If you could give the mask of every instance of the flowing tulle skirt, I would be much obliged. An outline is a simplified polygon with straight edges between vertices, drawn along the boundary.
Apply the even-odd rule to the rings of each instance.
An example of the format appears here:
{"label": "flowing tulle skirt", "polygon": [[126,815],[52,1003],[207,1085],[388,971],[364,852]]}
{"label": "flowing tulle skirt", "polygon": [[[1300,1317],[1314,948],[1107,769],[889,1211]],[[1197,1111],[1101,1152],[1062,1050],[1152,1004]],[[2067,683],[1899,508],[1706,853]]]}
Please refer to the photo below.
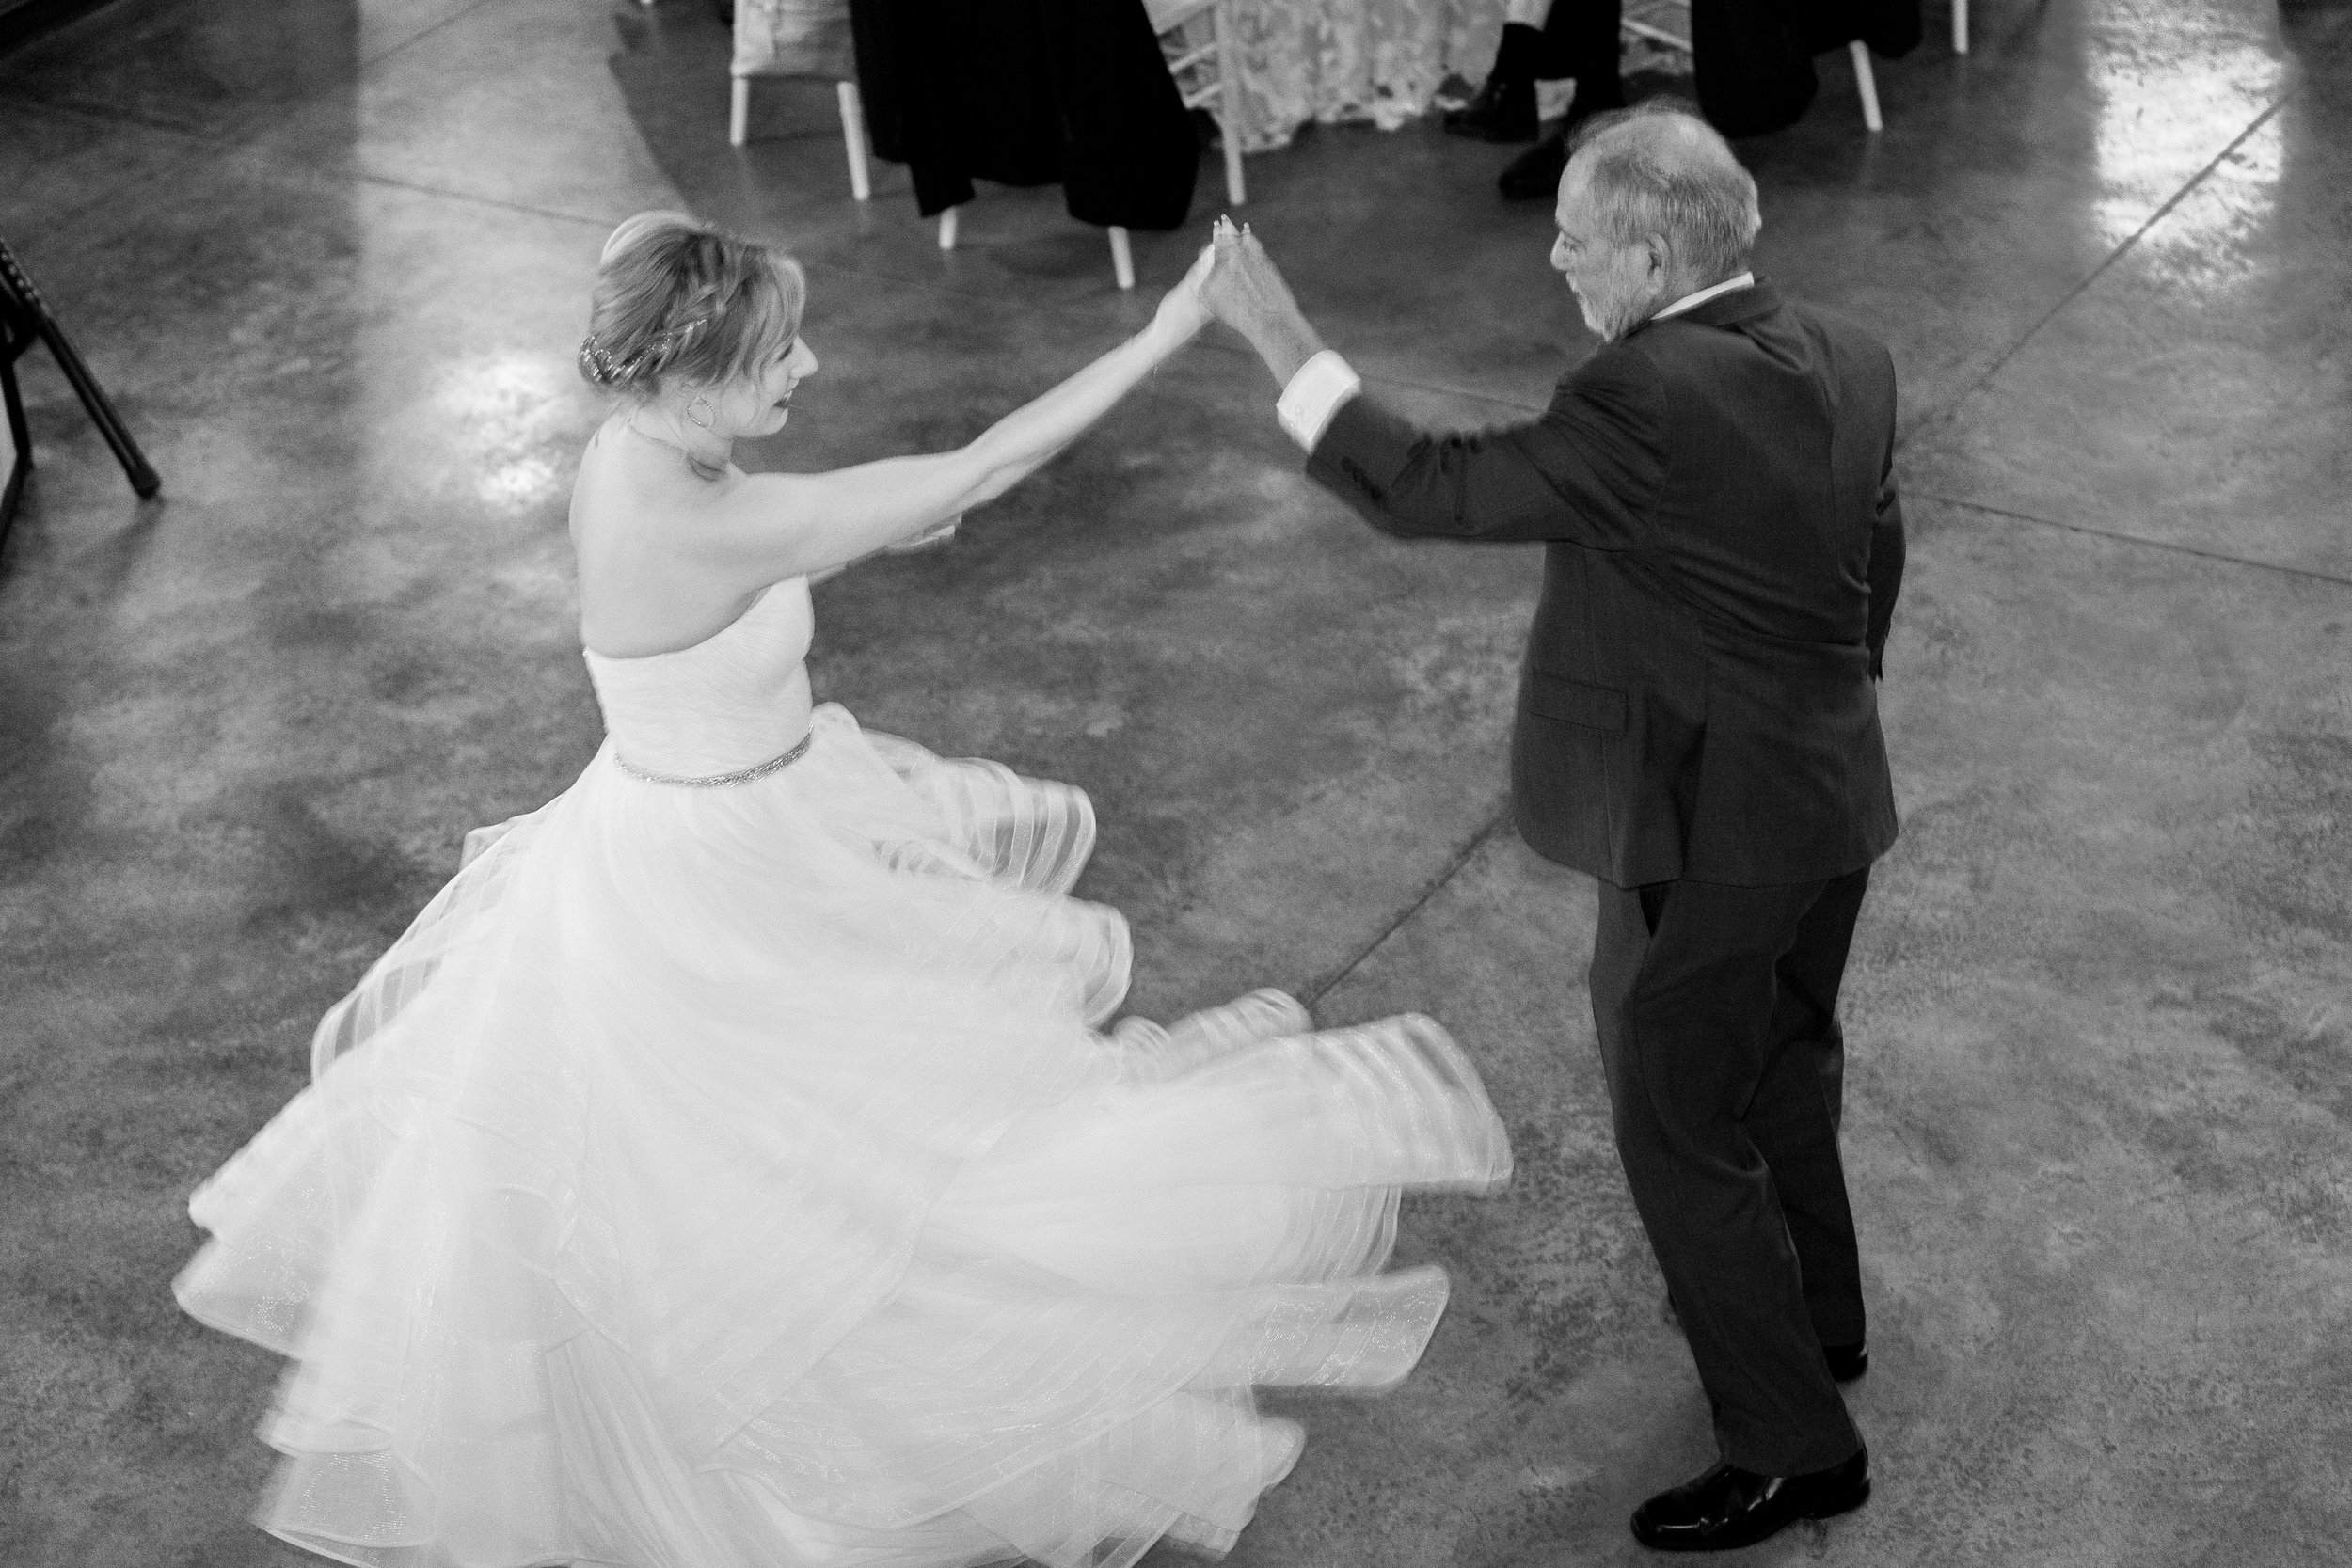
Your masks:
{"label": "flowing tulle skirt", "polygon": [[1067,1568],[1130,1564],[1163,1535],[1220,1552],[1297,1456],[1299,1429],[1255,1412],[1253,1385],[1389,1386],[1413,1367],[1444,1305],[1437,1269],[1382,1274],[1403,1185],[1489,1186],[1508,1174],[1507,1143],[1467,1060],[1437,1024],[1411,1018],[1322,1033],[1282,994],[1262,991],[1166,1028],[1133,1018],[1100,1032],[1126,988],[1129,939],[1117,912],[1068,896],[1094,836],[1083,794],[866,732],[829,705],[802,760],[753,784],[698,790],[634,780],[602,753],[563,797],[496,832],[319,1029],[315,1081],[195,1195],[192,1212],[213,1238],[177,1283],[189,1312],[293,1359],[263,1436],[285,1456],[260,1522],[290,1542],[369,1568],[498,1568],[572,1562],[654,1568],[982,1563],[1027,1558]]}

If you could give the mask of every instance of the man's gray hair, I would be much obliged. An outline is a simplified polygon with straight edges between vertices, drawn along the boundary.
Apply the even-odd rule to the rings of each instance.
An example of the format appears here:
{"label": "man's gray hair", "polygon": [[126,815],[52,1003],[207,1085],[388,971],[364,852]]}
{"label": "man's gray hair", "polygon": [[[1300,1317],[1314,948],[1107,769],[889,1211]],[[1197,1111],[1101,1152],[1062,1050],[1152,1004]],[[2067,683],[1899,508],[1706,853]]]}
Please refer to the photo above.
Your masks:
{"label": "man's gray hair", "polygon": [[1582,171],[1606,232],[1622,245],[1652,232],[1663,236],[1676,261],[1716,279],[1746,270],[1760,223],[1756,183],[1719,133],[1687,109],[1654,101],[1632,109],[1596,116],[1578,137],[1572,162]]}

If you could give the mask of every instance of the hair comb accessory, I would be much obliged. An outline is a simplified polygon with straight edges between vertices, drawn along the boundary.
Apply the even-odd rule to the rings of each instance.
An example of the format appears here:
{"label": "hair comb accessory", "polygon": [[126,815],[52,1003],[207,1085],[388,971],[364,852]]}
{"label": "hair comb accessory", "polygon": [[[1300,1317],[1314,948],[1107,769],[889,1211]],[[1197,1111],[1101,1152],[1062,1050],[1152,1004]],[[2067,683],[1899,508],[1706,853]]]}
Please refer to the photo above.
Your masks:
{"label": "hair comb accessory", "polygon": [[579,361],[590,379],[596,384],[609,386],[619,378],[620,369],[592,331],[583,339],[579,351]]}
{"label": "hair comb accessory", "polygon": [[592,381],[600,386],[615,387],[637,379],[645,356],[641,353],[624,360],[615,358],[601,343],[592,331],[584,338],[579,353],[579,360]]}

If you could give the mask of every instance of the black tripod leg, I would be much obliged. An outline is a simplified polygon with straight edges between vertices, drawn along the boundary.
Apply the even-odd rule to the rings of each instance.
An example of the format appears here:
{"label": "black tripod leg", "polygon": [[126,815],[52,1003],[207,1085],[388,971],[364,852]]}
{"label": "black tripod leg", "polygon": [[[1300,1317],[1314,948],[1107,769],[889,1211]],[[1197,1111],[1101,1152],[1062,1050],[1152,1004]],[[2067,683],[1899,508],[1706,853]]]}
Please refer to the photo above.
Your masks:
{"label": "black tripod leg", "polygon": [[9,436],[8,449],[10,455],[8,471],[0,474],[0,544],[5,542],[18,505],[24,482],[32,467],[32,447],[13,369],[13,343],[0,345],[0,419],[5,419]]}
{"label": "black tripod leg", "polygon": [[91,419],[99,427],[139,498],[150,498],[160,489],[160,479],[138,448],[107,396],[87,369],[4,240],[0,242],[0,289],[5,289],[51,351]]}
{"label": "black tripod leg", "polygon": [[104,392],[84,364],[73,346],[44,310],[40,317],[40,333],[90,416],[105,438],[137,496],[145,499],[160,490],[160,478],[144,456]]}

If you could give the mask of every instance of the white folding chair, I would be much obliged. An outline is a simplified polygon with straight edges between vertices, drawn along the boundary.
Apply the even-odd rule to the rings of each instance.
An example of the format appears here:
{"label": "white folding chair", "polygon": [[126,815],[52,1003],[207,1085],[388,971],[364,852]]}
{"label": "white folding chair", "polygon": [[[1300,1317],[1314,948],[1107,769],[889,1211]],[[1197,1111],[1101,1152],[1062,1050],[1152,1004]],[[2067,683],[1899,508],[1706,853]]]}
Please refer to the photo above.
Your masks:
{"label": "white folding chair", "polygon": [[[1637,0],[1624,8],[1620,22],[1621,31],[1687,55],[1692,52],[1688,21],[1688,0]],[[1858,39],[1849,45],[1866,127],[1871,133],[1883,132],[1883,124],[1869,51]],[[1955,46],[1965,53],[1965,0],[1955,0]],[[1681,12],[1681,33],[1658,24],[1673,21],[1675,12]]]}
{"label": "white folding chair", "polygon": [[747,141],[752,82],[759,75],[836,75],[836,94],[854,198],[866,201],[871,194],[862,102],[855,82],[837,75],[853,68],[849,57],[849,0],[799,0],[787,17],[783,7],[771,11],[756,0],[737,0],[735,61],[732,69],[729,143],[739,148]]}
{"label": "white folding chair", "polygon": [[[840,80],[835,83],[838,110],[842,125],[853,198],[864,202],[871,197],[868,151],[861,98],[855,81]],[[730,145],[743,146],[747,138],[751,76],[738,76],[733,79],[729,135]]]}
{"label": "white folding chair", "polygon": [[1241,124],[1237,70],[1229,73],[1224,66],[1232,35],[1229,0],[1145,0],[1146,11],[1161,42],[1186,110],[1210,107],[1219,128],[1229,200],[1233,205],[1247,204],[1241,156]]}

